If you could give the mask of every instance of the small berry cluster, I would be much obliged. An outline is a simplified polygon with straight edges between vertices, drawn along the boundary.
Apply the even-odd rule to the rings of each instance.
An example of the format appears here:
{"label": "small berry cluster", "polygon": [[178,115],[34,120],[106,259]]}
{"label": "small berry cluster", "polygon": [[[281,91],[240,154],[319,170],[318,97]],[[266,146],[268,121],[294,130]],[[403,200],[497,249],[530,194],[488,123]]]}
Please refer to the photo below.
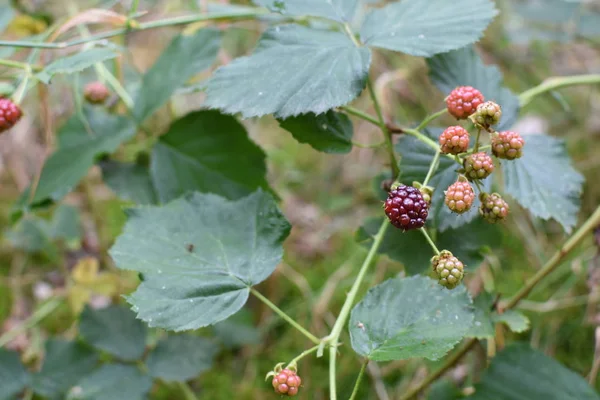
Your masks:
{"label": "small berry cluster", "polygon": [[281,370],[281,364],[278,364],[275,368],[275,370],[270,372],[266,375],[268,377],[272,376],[272,385],[276,393],[287,396],[292,397],[297,395],[302,382],[300,378],[294,368],[290,367]]}
{"label": "small berry cluster", "polygon": [[22,112],[18,105],[9,99],[5,98],[0,98],[0,134],[8,130],[14,126],[18,122],[22,116]]}
{"label": "small berry cluster", "polygon": [[436,274],[439,284],[449,289],[453,289],[459,285],[463,278],[464,274],[464,264],[448,250],[442,250],[440,254],[433,257],[431,261],[434,273]]}

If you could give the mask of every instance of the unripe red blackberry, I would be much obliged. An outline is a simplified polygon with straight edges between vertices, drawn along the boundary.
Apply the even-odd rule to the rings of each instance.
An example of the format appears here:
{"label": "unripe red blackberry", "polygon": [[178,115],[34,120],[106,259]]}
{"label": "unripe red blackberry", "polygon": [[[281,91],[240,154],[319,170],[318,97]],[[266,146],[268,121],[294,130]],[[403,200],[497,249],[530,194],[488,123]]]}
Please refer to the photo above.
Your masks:
{"label": "unripe red blackberry", "polygon": [[110,94],[108,88],[102,83],[98,81],[94,81],[96,82],[91,82],[87,84],[84,88],[84,96],[86,100],[90,103],[95,104],[100,104],[104,103]]}
{"label": "unripe red blackberry", "polygon": [[8,130],[14,126],[18,122],[22,116],[22,112],[18,105],[12,102],[12,100],[5,98],[0,98],[0,134]]}
{"label": "unripe red blackberry", "polygon": [[472,154],[465,158],[464,163],[465,174],[468,179],[472,181],[473,180],[485,179],[487,177],[493,172],[494,168],[493,160],[486,152],[482,152]]}
{"label": "unripe red blackberry", "polygon": [[467,151],[469,146],[469,134],[467,130],[460,126],[452,126],[445,129],[439,138],[440,149],[442,153],[447,154],[451,154],[456,155]]}
{"label": "unripe red blackberry", "polygon": [[502,111],[500,105],[492,101],[488,101],[479,105],[475,112],[471,117],[472,121],[476,124],[481,126],[485,128],[495,125],[500,121],[502,115]]}
{"label": "unripe red blackberry", "polygon": [[459,119],[465,119],[475,112],[478,106],[484,102],[484,97],[480,91],[470,86],[461,86],[456,88],[447,96],[446,101],[448,112],[456,118]]}
{"label": "unripe red blackberry", "polygon": [[422,194],[416,187],[401,185],[390,191],[387,199],[384,204],[385,212],[391,223],[396,227],[405,231],[416,229],[423,227],[428,215],[428,205]]}
{"label": "unripe red blackberry", "polygon": [[290,369],[283,369],[277,374],[273,377],[272,384],[274,388],[276,393],[292,397],[297,395],[299,388],[301,384],[301,379],[296,372]]}
{"label": "unripe red blackberry", "polygon": [[448,250],[442,250],[440,254],[432,258],[432,266],[438,280],[438,283],[448,289],[452,289],[458,286],[462,280],[464,275],[464,264],[457,258]]}
{"label": "unripe red blackberry", "polygon": [[461,176],[458,181],[449,186],[445,193],[445,203],[451,211],[460,214],[470,210],[471,207],[475,198],[475,194],[471,186],[464,177]]}
{"label": "unripe red blackberry", "polygon": [[499,221],[504,220],[507,216],[509,212],[509,207],[505,200],[497,193],[490,194],[486,193],[482,193],[480,196],[481,203],[482,203],[479,209],[480,214],[487,222],[491,223],[495,223]]}
{"label": "unripe red blackberry", "polygon": [[510,131],[505,131],[503,132],[496,132],[492,134],[491,147],[492,145],[492,153],[497,157],[502,159],[513,160],[522,157],[522,150],[525,144],[524,139],[518,133]]}

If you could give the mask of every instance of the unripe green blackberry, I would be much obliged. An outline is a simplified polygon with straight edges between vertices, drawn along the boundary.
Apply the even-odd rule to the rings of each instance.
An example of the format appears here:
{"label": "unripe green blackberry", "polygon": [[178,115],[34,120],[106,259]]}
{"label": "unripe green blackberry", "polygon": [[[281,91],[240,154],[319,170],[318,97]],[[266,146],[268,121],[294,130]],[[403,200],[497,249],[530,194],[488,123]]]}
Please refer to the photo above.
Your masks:
{"label": "unripe green blackberry", "polygon": [[509,212],[509,207],[505,200],[497,193],[490,194],[486,193],[483,193],[480,195],[481,205],[479,209],[480,214],[487,222],[491,223],[495,223],[499,221],[504,220],[507,216]]}
{"label": "unripe green blackberry", "polygon": [[490,175],[494,170],[494,166],[492,158],[488,154],[484,152],[481,152],[472,154],[465,158],[464,163],[464,167],[466,178],[472,181],[477,180],[484,179]]}
{"label": "unripe green blackberry", "polygon": [[467,151],[469,147],[469,134],[467,130],[460,126],[452,126],[445,129],[439,138],[440,149],[442,153],[447,154],[451,154],[456,155]]}
{"label": "unripe green blackberry", "polygon": [[522,157],[522,150],[525,144],[524,139],[518,133],[510,131],[505,131],[503,132],[496,132],[492,134],[491,140],[492,152],[495,156],[502,159],[513,160]]}
{"label": "unripe green blackberry", "polygon": [[451,211],[460,214],[467,212],[471,207],[475,198],[475,194],[472,187],[464,176],[461,176],[458,181],[449,186],[445,193],[445,203]]}
{"label": "unripe green blackberry", "polygon": [[502,115],[502,111],[500,105],[492,101],[488,101],[476,107],[477,109],[474,114],[470,117],[472,121],[476,124],[481,126],[485,128],[495,125],[500,121]]}
{"label": "unripe green blackberry", "polygon": [[448,250],[442,250],[440,254],[432,258],[432,264],[433,270],[437,277],[438,283],[448,289],[452,289],[458,286],[462,280],[464,275],[464,264],[457,258]]}

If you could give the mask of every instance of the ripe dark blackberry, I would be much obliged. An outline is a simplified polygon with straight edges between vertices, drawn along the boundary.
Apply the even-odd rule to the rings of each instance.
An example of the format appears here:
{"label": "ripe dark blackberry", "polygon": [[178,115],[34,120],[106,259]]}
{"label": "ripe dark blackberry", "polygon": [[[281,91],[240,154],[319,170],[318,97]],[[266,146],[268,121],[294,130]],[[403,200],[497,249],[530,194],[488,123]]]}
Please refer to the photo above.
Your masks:
{"label": "ripe dark blackberry", "polygon": [[475,112],[478,106],[484,102],[484,97],[480,91],[470,86],[461,86],[456,88],[447,96],[446,101],[448,112],[456,118],[459,119],[466,119]]}
{"label": "ripe dark blackberry", "polygon": [[423,227],[428,215],[428,205],[422,194],[416,187],[401,185],[389,192],[388,198],[384,203],[385,212],[391,223],[396,227],[405,231],[416,229]]}
{"label": "ripe dark blackberry", "polygon": [[433,269],[438,279],[438,283],[448,289],[452,289],[458,286],[462,280],[464,275],[464,264],[457,258],[448,250],[442,250],[440,254],[432,258],[432,263]]}
{"label": "ripe dark blackberry", "polygon": [[451,211],[460,214],[469,211],[475,198],[475,194],[472,187],[467,181],[465,177],[461,176],[458,181],[449,186],[445,193],[445,203]]}
{"label": "ripe dark blackberry", "polygon": [[485,179],[487,177],[493,172],[494,168],[493,160],[486,152],[480,152],[469,155],[464,161],[465,174],[468,179],[472,181],[473,180]]}
{"label": "ripe dark blackberry", "polygon": [[469,146],[469,142],[470,138],[467,130],[460,126],[452,126],[445,129],[439,138],[440,149],[442,153],[447,154],[451,154],[456,155],[467,151]]}
{"label": "ripe dark blackberry", "polygon": [[283,369],[277,374],[273,377],[272,384],[275,390],[275,392],[286,396],[293,397],[297,395],[299,388],[301,384],[301,379],[296,372],[290,369]]}
{"label": "ripe dark blackberry", "polygon": [[509,212],[509,207],[505,200],[497,193],[490,194],[486,193],[482,193],[480,196],[481,203],[482,203],[479,209],[480,214],[487,222],[491,223],[495,223],[499,221],[504,220],[507,216]]}
{"label": "ripe dark blackberry", "polygon": [[522,157],[522,150],[525,144],[524,139],[518,133],[510,131],[505,131],[503,132],[495,132],[492,136],[491,144],[492,148],[492,153],[497,157],[502,159],[513,160]]}
{"label": "ripe dark blackberry", "polygon": [[110,94],[108,89],[102,82],[94,81],[96,82],[91,82],[87,84],[84,88],[84,96],[87,101],[92,104],[100,104],[104,103]]}
{"label": "ripe dark blackberry", "polygon": [[20,108],[14,103],[10,99],[4,98],[0,98],[0,134],[8,130],[14,126],[18,122],[22,116],[22,112]]}
{"label": "ripe dark blackberry", "polygon": [[492,101],[488,101],[479,105],[475,112],[471,117],[472,121],[476,124],[481,126],[487,129],[491,126],[496,125],[500,120],[502,115],[502,111],[500,105]]}

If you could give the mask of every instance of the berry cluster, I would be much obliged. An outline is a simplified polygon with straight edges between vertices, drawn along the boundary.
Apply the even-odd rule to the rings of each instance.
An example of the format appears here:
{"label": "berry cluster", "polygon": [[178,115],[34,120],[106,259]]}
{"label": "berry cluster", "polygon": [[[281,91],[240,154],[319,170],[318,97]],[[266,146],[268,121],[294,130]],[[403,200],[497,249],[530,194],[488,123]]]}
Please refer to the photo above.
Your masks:
{"label": "berry cluster", "polygon": [[439,284],[449,289],[452,289],[458,286],[462,280],[464,275],[464,264],[448,250],[442,250],[440,254],[433,257],[431,261],[434,273],[436,274]]}
{"label": "berry cluster", "polygon": [[301,383],[301,379],[296,372],[291,369],[287,368],[273,374],[272,384],[274,389],[276,393],[287,396],[292,397],[296,396],[300,387]]}
{"label": "berry cluster", "polygon": [[0,98],[0,134],[8,130],[14,126],[18,122],[22,116],[22,112],[18,105],[17,105],[9,99],[5,98]]}
{"label": "berry cluster", "polygon": [[428,216],[428,210],[429,206],[419,189],[412,186],[399,185],[398,187],[392,189],[389,193],[384,205],[385,212],[391,223],[396,227],[405,231],[416,229],[423,227]]}

